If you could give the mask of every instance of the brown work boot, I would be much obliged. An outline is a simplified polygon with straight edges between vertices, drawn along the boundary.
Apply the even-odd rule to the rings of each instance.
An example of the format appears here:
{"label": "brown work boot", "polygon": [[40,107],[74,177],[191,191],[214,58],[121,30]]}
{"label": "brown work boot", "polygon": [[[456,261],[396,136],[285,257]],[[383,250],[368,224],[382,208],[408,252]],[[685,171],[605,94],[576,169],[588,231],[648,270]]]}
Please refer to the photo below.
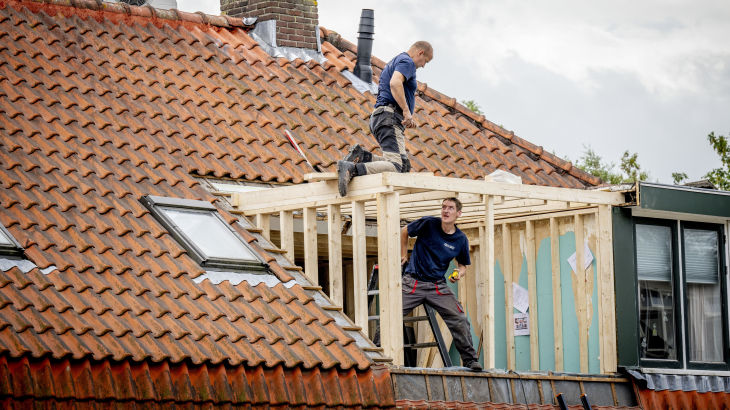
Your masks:
{"label": "brown work boot", "polygon": [[338,186],[340,195],[343,197],[347,195],[347,189],[348,185],[351,180],[357,173],[355,165],[352,162],[340,160],[337,164],[338,176]]}
{"label": "brown work boot", "polygon": [[349,152],[342,160],[354,163],[362,163],[365,155],[365,151],[360,145],[356,143],[349,148]]}

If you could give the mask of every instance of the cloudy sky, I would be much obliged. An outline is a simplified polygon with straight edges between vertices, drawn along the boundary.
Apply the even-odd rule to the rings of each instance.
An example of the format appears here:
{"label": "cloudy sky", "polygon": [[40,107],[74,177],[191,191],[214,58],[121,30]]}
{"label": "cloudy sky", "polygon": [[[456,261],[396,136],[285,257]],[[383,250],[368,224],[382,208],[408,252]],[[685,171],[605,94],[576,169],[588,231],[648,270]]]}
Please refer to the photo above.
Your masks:
{"label": "cloudy sky", "polygon": [[[571,160],[577,159],[588,144],[607,161],[618,163],[625,150],[638,153],[639,163],[659,182],[672,183],[671,172],[684,172],[694,181],[721,163],[706,139],[709,132],[728,136],[730,130],[730,4],[727,0],[707,1],[572,1],[568,0],[534,1],[340,0],[319,0],[319,22],[356,44],[360,9],[375,9],[376,33],[373,54],[387,61],[417,40],[429,40],[435,48],[435,59],[418,73],[418,79],[434,89],[461,100],[476,100],[488,118],[532,142]],[[179,9],[219,14],[219,3],[215,0],[202,2],[178,0]]]}

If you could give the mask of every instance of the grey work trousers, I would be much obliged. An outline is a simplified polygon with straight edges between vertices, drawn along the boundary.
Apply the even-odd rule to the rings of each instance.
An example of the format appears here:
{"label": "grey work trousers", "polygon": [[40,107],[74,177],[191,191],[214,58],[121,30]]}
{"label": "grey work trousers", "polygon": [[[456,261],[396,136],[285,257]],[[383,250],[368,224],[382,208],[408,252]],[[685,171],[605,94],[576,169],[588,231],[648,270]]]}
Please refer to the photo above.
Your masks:
{"label": "grey work trousers", "polygon": [[410,172],[410,163],[408,154],[405,147],[405,135],[404,137],[405,126],[401,123],[404,119],[402,113],[397,109],[391,106],[380,106],[375,109],[371,115],[369,124],[371,133],[374,135],[383,152],[382,156],[375,155],[368,153],[361,163],[356,164],[358,175],[364,175],[388,172]]}
{"label": "grey work trousers", "polygon": [[[460,354],[464,366],[472,361],[479,360],[472,343],[470,324],[460,304],[453,293],[444,280],[437,282],[429,282],[419,281],[406,273],[402,277],[402,290],[403,312],[404,317],[417,307],[424,303],[436,310],[444,321],[452,335],[455,346]],[[379,327],[374,339],[375,344],[379,344]]]}

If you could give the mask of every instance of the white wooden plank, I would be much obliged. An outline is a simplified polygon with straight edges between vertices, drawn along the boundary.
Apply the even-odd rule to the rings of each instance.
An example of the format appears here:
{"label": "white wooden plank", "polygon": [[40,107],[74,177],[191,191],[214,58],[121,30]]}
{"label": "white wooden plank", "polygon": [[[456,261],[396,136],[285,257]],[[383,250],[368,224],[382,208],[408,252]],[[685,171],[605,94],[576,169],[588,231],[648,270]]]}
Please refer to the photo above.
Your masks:
{"label": "white wooden plank", "polygon": [[355,324],[366,330],[368,323],[367,300],[367,283],[368,277],[366,247],[366,230],[364,206],[364,202],[352,202],[352,227],[353,257],[354,280],[355,318]]}
{"label": "white wooden plank", "polygon": [[342,248],[342,226],[340,210],[340,206],[335,204],[329,205],[327,213],[328,217],[327,223],[328,227],[329,273],[329,283],[330,297],[336,305],[343,306],[343,291]]}
{"label": "white wooden plank", "polygon": [[538,322],[537,299],[536,264],[536,248],[534,226],[534,221],[526,221],[526,255],[528,279],[529,306],[530,336],[531,370],[535,371],[539,370],[539,345]]}
{"label": "white wooden plank", "polygon": [[281,234],[280,238],[280,248],[286,252],[286,256],[293,264],[295,260],[294,243],[293,216],[293,211],[282,211],[280,214],[280,230]]}
{"label": "white wooden plank", "polygon": [[551,253],[552,283],[554,325],[555,327],[554,335],[555,355],[555,368],[557,372],[562,372],[564,368],[563,351],[562,311],[561,284],[560,268],[561,264],[559,249],[559,230],[557,218],[551,216],[550,221]]}
{"label": "white wooden plank", "polygon": [[317,239],[317,219],[316,210],[313,208],[304,208],[302,212],[303,214],[304,248],[304,271],[308,278],[314,285],[318,285],[318,262]]}
{"label": "white wooden plank", "polygon": [[582,190],[575,189],[513,184],[488,182],[453,178],[402,174],[398,173],[383,173],[383,185],[391,185],[395,187],[410,188],[418,188],[436,190],[446,190],[487,195],[501,195],[529,199],[539,199],[613,205],[623,204],[625,200],[623,194],[619,193]]}
{"label": "white wooden plank", "polygon": [[380,307],[381,346],[384,350],[384,354],[392,358],[394,365],[403,365],[404,361],[403,350],[403,335],[402,298],[401,291],[402,287],[400,261],[400,237],[398,193],[378,194],[378,253],[379,275]]}

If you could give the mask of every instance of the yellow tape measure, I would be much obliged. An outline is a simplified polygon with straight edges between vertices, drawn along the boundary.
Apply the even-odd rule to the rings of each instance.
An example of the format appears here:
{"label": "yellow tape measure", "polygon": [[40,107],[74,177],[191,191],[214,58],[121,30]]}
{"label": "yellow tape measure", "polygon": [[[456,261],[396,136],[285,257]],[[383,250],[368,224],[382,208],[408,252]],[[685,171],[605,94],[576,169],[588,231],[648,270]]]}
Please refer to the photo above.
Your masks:
{"label": "yellow tape measure", "polygon": [[458,270],[454,270],[454,272],[448,277],[451,279],[457,279],[459,272],[458,274]]}

